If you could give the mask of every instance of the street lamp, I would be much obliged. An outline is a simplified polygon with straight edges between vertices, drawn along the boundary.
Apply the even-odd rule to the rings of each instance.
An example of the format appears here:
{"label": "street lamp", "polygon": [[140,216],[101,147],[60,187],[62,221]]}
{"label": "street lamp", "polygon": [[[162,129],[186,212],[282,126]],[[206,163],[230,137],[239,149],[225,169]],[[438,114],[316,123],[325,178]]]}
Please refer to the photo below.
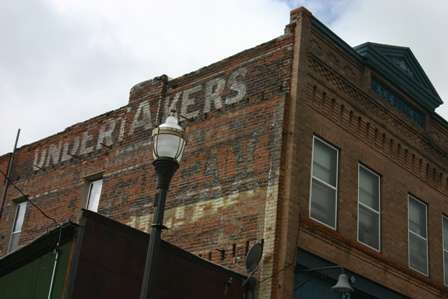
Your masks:
{"label": "street lamp", "polygon": [[[353,284],[354,280],[354,276],[349,278],[342,267],[338,266],[325,266],[327,267],[323,267],[308,269],[300,270],[297,272],[316,272],[333,269],[337,269],[341,270],[341,272],[338,276],[338,278],[337,282],[333,287],[332,285],[331,289],[338,293],[342,294],[342,299],[350,299],[350,295],[354,290],[351,285],[350,280]],[[295,289],[302,287],[302,286],[310,281],[310,279],[309,279],[296,286]]]}
{"label": "street lamp", "polygon": [[150,298],[150,294],[152,294],[154,289],[154,282],[157,275],[158,251],[159,253],[161,238],[161,232],[165,227],[163,223],[164,212],[166,197],[171,179],[179,167],[179,163],[183,155],[186,142],[185,137],[184,130],[179,126],[178,121],[172,111],[164,123],[154,129],[152,134],[153,140],[153,152],[154,160],[153,164],[157,178],[157,188],[158,192],[156,198],[156,204],[154,208],[153,220],[147,252],[144,273],[140,295],[140,299],[145,299]]}
{"label": "street lamp", "polygon": [[333,287],[332,285],[332,290],[333,290],[339,293],[342,293],[342,298],[345,299],[350,299],[350,295],[354,290],[351,285],[349,277],[345,274],[343,269],[342,268],[342,273],[339,274],[337,282]]}

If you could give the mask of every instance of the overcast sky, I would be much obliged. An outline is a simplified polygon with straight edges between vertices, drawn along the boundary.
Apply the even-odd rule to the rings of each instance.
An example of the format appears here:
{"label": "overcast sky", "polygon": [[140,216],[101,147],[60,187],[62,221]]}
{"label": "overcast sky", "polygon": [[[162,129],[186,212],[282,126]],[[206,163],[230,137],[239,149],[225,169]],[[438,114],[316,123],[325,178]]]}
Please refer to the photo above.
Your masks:
{"label": "overcast sky", "polygon": [[129,89],[137,83],[164,74],[174,78],[281,35],[289,19],[289,10],[304,5],[318,18],[352,46],[368,41],[406,46],[410,47],[443,99],[447,101],[437,112],[448,119],[448,64],[446,31],[448,27],[448,0],[421,1],[417,0],[309,0],[302,1],[270,0],[182,0],[175,1],[137,0],[118,1],[106,0],[26,0],[0,0],[0,121],[0,155],[11,151],[17,129],[23,129],[19,145],[24,145],[61,131],[66,127],[127,104]]}

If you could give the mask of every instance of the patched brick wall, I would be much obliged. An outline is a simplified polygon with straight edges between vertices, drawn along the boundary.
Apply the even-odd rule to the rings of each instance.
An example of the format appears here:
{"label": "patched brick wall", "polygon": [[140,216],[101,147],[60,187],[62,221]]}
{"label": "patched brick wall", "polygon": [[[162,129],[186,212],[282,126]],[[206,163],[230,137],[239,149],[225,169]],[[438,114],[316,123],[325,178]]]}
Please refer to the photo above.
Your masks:
{"label": "patched brick wall", "polygon": [[[439,298],[444,296],[441,227],[442,212],[448,214],[448,183],[447,126],[436,116],[428,113],[425,128],[421,128],[380,100],[370,89],[371,74],[382,77],[370,69],[345,45],[335,43],[337,37],[324,30],[308,11],[303,8],[291,11],[291,20],[283,36],[181,77],[170,80],[162,76],[138,84],[131,89],[129,102],[126,106],[72,126],[60,133],[19,149],[14,166],[13,179],[36,203],[60,222],[70,219],[76,221],[85,198],[86,178],[101,173],[104,180],[99,213],[147,232],[152,219],[155,183],[152,161],[151,131],[173,108],[179,113],[188,135],[188,143],[183,161],[171,185],[165,215],[165,223],[170,229],[164,232],[163,238],[202,257],[244,272],[244,257],[253,242],[264,239],[264,254],[258,274],[260,298],[291,298],[295,288],[293,281],[297,249],[306,250],[411,298]],[[336,231],[329,229],[308,218],[312,138],[314,134],[340,148],[338,199],[338,223]],[[362,163],[381,175],[381,251],[377,252],[357,242],[357,177],[358,163]],[[428,203],[429,257],[429,278],[408,268],[407,219],[407,194],[412,194]],[[21,242],[25,244],[54,225],[34,208],[28,205]],[[20,195],[11,187],[0,223],[0,255],[5,255],[14,214],[14,201]],[[8,155],[0,157],[0,168],[6,170]]]}
{"label": "patched brick wall", "polygon": [[[98,212],[121,222],[146,231],[151,223],[155,193],[155,180],[153,167],[151,131],[173,108],[179,113],[188,136],[187,148],[180,167],[171,185],[165,213],[165,223],[170,229],[164,232],[163,238],[191,252],[216,262],[244,272],[244,257],[255,240],[265,239],[267,254],[274,250],[274,230],[268,217],[274,217],[276,193],[278,183],[283,122],[284,102],[288,94],[292,56],[292,34],[287,34],[276,39],[184,76],[169,81],[163,76],[137,84],[131,90],[128,105],[70,127],[62,132],[18,149],[12,177],[16,183],[31,199],[59,222],[69,220],[76,221],[84,201],[87,177],[101,173],[104,181]],[[34,208],[28,205],[20,244],[25,244],[55,225]],[[6,237],[0,243],[0,254],[5,255],[14,214],[13,200],[20,196],[16,191],[10,189],[0,224],[0,233]],[[7,158],[2,157],[0,167]]]}

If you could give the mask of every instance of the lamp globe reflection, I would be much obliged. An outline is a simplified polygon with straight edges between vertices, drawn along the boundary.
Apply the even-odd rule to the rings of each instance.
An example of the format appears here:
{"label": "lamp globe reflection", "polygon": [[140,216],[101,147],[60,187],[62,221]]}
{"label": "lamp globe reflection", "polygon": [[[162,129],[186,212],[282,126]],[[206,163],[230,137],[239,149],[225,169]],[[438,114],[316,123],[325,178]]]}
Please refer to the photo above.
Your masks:
{"label": "lamp globe reflection", "polygon": [[172,159],[179,163],[182,158],[184,152],[185,146],[185,137],[184,130],[180,126],[177,119],[174,115],[174,112],[171,112],[164,123],[154,129],[152,134],[153,138],[153,155],[155,160],[164,159]]}

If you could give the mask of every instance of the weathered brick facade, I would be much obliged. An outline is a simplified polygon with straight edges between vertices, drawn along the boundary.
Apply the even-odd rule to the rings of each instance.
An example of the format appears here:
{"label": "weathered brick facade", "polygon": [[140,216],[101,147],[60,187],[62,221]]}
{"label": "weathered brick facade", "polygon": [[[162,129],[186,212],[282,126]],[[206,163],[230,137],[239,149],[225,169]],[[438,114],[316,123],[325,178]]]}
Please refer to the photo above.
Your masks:
{"label": "weathered brick facade", "polygon": [[[258,275],[260,298],[293,298],[295,267],[298,248],[310,252],[405,296],[412,298],[440,298],[444,295],[441,213],[448,213],[448,145],[448,127],[440,117],[425,109],[425,126],[420,127],[385,103],[371,89],[371,76],[387,82],[387,78],[367,64],[360,55],[322,25],[306,10],[302,8],[291,11],[291,20],[283,36],[181,77],[170,80],[163,76],[138,84],[131,89],[129,102],[126,106],[72,126],[62,132],[19,149],[15,156],[12,179],[32,200],[58,221],[75,220],[84,204],[87,178],[100,174],[104,181],[98,212],[147,232],[151,220],[155,193],[151,135],[151,131],[173,108],[183,116],[188,139],[185,156],[171,186],[164,222],[170,229],[164,233],[163,238],[195,254],[243,272],[244,257],[253,241],[264,239],[264,255]],[[313,136],[318,136],[340,149],[337,221],[337,230],[332,230],[309,218],[310,169]],[[381,174],[381,250],[377,252],[357,242],[357,206],[358,162]],[[428,204],[429,277],[420,274],[408,268],[407,194],[413,194]],[[54,225],[33,207],[28,205],[20,243],[25,244]],[[17,199],[22,196],[10,187],[0,223],[0,255],[6,254]],[[415,106],[420,104],[398,86],[390,85],[395,92]],[[9,154],[0,158],[0,169],[6,171]]]}

